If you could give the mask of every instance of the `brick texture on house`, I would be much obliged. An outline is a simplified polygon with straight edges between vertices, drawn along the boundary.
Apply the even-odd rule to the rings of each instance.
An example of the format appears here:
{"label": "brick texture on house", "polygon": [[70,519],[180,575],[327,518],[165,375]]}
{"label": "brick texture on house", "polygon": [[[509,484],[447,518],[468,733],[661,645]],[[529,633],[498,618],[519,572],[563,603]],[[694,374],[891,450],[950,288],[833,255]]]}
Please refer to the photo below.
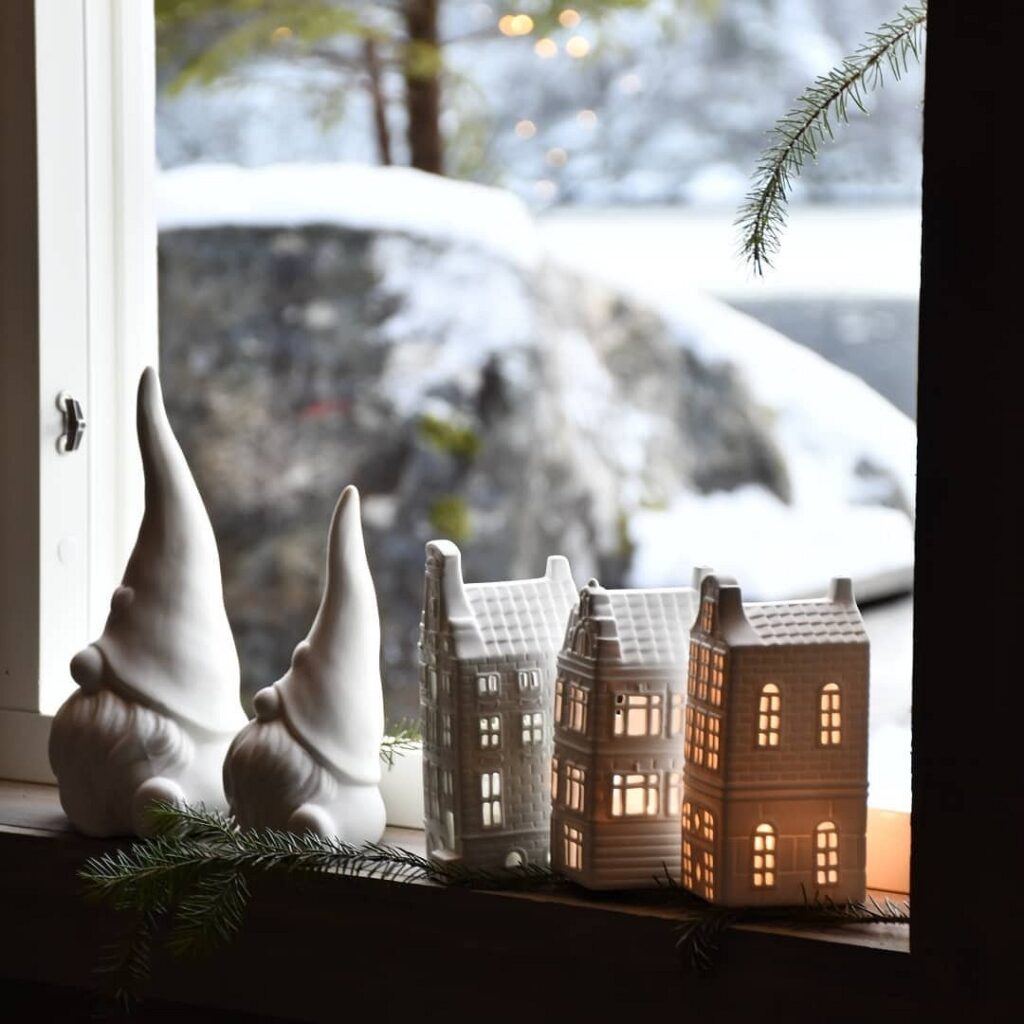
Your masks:
{"label": "brick texture on house", "polygon": [[558,662],[554,709],[555,747],[552,768],[552,865],[562,873],[592,890],[655,887],[668,876],[677,880],[680,870],[679,822],[683,765],[682,737],[689,628],[696,614],[698,593],[694,586],[651,590],[606,590],[593,580],[581,592],[571,616]]}
{"label": "brick texture on house", "polygon": [[565,558],[549,557],[545,576],[536,579],[466,584],[462,577],[460,551],[449,541],[434,541],[427,545],[423,611],[420,635],[420,693],[424,740],[425,829],[429,856],[438,861],[459,861],[471,866],[491,869],[548,862],[550,825],[550,775],[555,659],[577,591]]}
{"label": "brick texture on house", "polygon": [[848,579],[833,580],[827,597],[813,600],[744,604],[739,586],[728,577],[709,575],[701,583],[700,608],[690,639],[684,743],[685,771],[682,813],[682,884],[703,897],[725,905],[797,904],[817,895],[839,901],[864,899],[865,887],[869,657],[869,642]]}

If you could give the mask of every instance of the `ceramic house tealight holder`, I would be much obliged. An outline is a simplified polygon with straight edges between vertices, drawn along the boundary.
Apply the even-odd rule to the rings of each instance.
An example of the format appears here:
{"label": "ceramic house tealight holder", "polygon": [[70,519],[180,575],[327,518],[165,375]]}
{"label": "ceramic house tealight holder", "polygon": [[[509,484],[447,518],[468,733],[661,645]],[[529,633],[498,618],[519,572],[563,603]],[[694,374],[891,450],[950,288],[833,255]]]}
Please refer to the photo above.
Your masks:
{"label": "ceramic house tealight holder", "polygon": [[420,640],[420,691],[424,738],[423,753],[425,824],[429,857],[492,870],[548,862],[550,805],[548,783],[552,741],[551,712],[556,656],[576,591],[567,560],[560,556],[549,557],[543,578],[468,584],[463,581],[460,551],[448,540],[428,543]]}
{"label": "ceramic house tealight holder", "polygon": [[70,671],[79,688],[55,714],[48,753],[64,810],[77,830],[89,835],[106,836],[147,833],[146,807],[154,800],[195,803],[226,810],[219,769],[230,741],[245,720],[239,700],[239,664],[224,606],[218,551],[206,510],[166,415],[157,374],[148,367],[140,380],[137,404],[137,429],[145,479],[145,512],[121,585],[115,589],[103,634],[73,658]]}
{"label": "ceramic house tealight holder", "polygon": [[793,905],[818,896],[839,902],[864,900],[865,890],[869,657],[869,642],[849,579],[834,579],[825,599],[744,604],[739,586],[729,577],[710,575],[702,582],[700,610],[691,632],[685,736],[685,770],[682,815],[682,885],[699,895],[721,905]]}
{"label": "ceramic house tealight holder", "polygon": [[384,728],[383,696],[380,669],[380,623],[376,594],[365,551],[357,489],[350,486],[343,491],[334,510],[328,537],[326,578],[321,602],[308,636],[295,649],[289,669],[281,679],[257,692],[254,699],[255,718],[238,734],[224,762],[224,789],[236,820],[245,828],[271,827],[300,833],[308,831],[352,843],[377,842],[385,830],[385,809],[379,786],[381,778],[380,749]]}
{"label": "ceramic house tealight holder", "polygon": [[555,745],[551,769],[552,816],[551,829],[552,868],[590,889],[654,888],[668,876],[678,878],[680,863],[679,822],[682,789],[684,702],[689,630],[696,612],[701,569],[696,569],[693,586],[679,588],[607,590],[592,580],[583,588],[570,617],[559,659],[554,700]]}

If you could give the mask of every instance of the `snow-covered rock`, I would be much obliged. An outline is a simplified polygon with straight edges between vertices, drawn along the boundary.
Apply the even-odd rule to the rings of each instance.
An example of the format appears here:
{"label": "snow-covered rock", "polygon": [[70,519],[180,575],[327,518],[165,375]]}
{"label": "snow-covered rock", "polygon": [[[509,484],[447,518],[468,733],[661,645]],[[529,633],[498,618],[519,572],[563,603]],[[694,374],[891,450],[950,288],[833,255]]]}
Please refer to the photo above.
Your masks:
{"label": "snow-covered rock", "polygon": [[469,578],[482,579],[536,574],[551,551],[569,555],[578,579],[597,574],[607,585],[680,583],[696,562],[736,574],[750,598],[818,592],[831,574],[908,573],[912,558],[913,425],[862,383],[755,322],[705,297],[681,291],[673,301],[594,280],[546,258],[527,212],[506,193],[415,174],[340,166],[240,169],[220,166],[179,170],[162,175],[161,296],[162,368],[171,416],[209,507],[222,550],[227,601],[249,683],[279,674],[315,608],[321,532],[340,485],[355,483],[361,490],[367,546],[382,611],[390,717],[415,709],[415,648],[425,540],[447,534],[462,546]]}

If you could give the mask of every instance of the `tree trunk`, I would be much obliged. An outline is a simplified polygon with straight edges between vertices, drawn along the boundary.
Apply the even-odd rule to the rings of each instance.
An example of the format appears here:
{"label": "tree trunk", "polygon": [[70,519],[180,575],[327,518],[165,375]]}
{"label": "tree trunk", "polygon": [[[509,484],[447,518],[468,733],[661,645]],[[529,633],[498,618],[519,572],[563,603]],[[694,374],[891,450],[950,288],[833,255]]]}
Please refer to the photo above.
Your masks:
{"label": "tree trunk", "polygon": [[381,66],[375,39],[367,38],[364,44],[364,58],[367,75],[367,82],[373,109],[375,133],[379,163],[383,166],[390,166],[393,162],[391,148],[390,131],[387,118],[386,102],[383,91]]}
{"label": "tree trunk", "polygon": [[404,0],[403,10],[408,38],[407,50],[404,63],[408,125],[407,132],[411,167],[437,174],[444,174],[440,122],[440,52],[438,34],[438,10],[440,0]]}

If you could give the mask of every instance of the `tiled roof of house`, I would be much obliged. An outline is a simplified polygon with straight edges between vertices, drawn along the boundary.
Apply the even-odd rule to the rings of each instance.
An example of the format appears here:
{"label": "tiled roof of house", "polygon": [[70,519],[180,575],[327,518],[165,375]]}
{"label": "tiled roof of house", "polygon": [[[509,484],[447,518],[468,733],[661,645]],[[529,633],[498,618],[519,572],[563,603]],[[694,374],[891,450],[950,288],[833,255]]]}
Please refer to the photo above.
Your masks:
{"label": "tiled roof of house", "polygon": [[656,589],[594,590],[592,607],[594,616],[609,619],[609,628],[602,630],[602,639],[618,638],[622,663],[644,665],[685,665],[688,652],[689,631],[695,618],[699,596],[693,588]]}
{"label": "tiled roof of house", "polygon": [[576,592],[571,580],[564,581],[547,577],[535,579],[465,584],[465,593],[478,627],[488,655],[499,656],[540,654],[550,655],[561,647],[570,610],[576,600]]}
{"label": "tiled roof of house", "polygon": [[855,604],[831,601],[826,598],[801,601],[749,603],[743,605],[744,614],[762,644],[852,643],[867,642],[868,638],[860,612]]}

